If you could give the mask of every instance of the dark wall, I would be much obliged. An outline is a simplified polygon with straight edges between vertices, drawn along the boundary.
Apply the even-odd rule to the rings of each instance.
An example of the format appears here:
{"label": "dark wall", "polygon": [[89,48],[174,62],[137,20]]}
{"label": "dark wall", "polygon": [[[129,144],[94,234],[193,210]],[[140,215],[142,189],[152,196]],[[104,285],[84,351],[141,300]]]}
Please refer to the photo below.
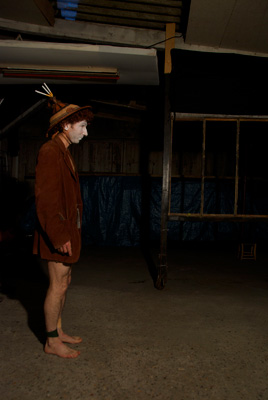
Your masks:
{"label": "dark wall", "polygon": [[268,58],[233,54],[210,53],[180,50],[172,50],[172,61],[171,88],[172,110],[178,112],[215,113],[268,115],[268,107],[265,98],[268,87]]}

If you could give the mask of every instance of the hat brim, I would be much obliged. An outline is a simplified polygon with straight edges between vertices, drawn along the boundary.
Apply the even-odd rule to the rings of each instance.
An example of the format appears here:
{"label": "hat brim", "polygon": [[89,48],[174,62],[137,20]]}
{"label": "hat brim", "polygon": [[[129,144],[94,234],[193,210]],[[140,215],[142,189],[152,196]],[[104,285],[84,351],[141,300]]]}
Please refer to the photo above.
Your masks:
{"label": "hat brim", "polygon": [[68,104],[58,112],[51,117],[50,120],[50,125],[47,131],[47,137],[51,131],[56,127],[56,125],[73,115],[78,112],[82,110],[87,109],[91,110],[93,108],[90,106],[85,106],[81,107],[73,104]]}

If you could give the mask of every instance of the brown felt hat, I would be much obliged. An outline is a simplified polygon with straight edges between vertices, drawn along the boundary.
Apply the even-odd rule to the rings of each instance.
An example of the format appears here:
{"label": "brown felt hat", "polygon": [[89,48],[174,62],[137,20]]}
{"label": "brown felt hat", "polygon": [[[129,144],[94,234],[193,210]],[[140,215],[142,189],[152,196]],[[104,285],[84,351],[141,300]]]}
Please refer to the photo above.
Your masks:
{"label": "brown felt hat", "polygon": [[62,103],[62,102],[53,97],[53,103],[51,104],[52,110],[52,114],[53,114],[50,119],[50,124],[47,133],[48,137],[52,129],[54,129],[57,124],[62,121],[81,110],[86,109],[91,110],[92,106],[85,106],[81,107],[77,105],[71,104]]}
{"label": "brown felt hat", "polygon": [[63,103],[55,97],[49,88],[45,82],[42,86],[44,92],[41,92],[35,89],[35,92],[48,97],[50,102],[48,104],[51,109],[52,107],[52,115],[50,119],[50,124],[46,136],[48,137],[51,133],[55,133],[57,124],[71,116],[81,110],[88,110],[89,112],[90,120],[94,119],[93,118],[93,114],[91,110],[93,108],[90,106],[85,106],[81,107],[77,105]]}

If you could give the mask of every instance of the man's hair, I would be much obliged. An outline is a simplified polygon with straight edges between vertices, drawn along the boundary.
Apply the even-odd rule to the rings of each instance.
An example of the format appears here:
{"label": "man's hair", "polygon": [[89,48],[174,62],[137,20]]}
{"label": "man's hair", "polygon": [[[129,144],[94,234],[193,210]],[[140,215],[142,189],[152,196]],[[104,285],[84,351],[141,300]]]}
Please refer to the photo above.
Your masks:
{"label": "man's hair", "polygon": [[92,121],[94,116],[91,110],[87,108],[85,109],[83,109],[71,115],[65,119],[61,121],[57,124],[51,129],[50,134],[52,136],[57,133],[63,131],[63,128],[66,123],[74,124],[81,121],[86,120],[87,122],[91,122]]}

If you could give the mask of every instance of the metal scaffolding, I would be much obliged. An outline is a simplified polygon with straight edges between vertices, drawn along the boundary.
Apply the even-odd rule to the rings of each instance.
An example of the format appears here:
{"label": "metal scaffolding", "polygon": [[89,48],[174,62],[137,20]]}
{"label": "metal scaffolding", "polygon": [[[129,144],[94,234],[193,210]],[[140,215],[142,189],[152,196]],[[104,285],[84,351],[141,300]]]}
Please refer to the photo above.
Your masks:
{"label": "metal scaffolding", "polygon": [[[170,113],[166,117],[164,132],[163,169],[162,194],[160,252],[159,256],[158,273],[157,279],[155,285],[157,289],[163,289],[167,280],[167,234],[169,221],[209,221],[213,222],[226,221],[240,222],[265,220],[268,221],[268,215],[242,214],[238,214],[239,156],[239,148],[240,126],[241,122],[256,122],[260,121],[264,122],[268,122],[268,116],[248,115],[225,115],[181,113]],[[233,214],[208,214],[204,213],[204,200],[205,174],[206,152],[206,130],[208,121],[232,121],[236,123],[235,174]],[[201,194],[200,209],[199,213],[175,213],[170,211],[171,201],[172,151],[174,121],[201,121],[203,129],[202,136],[202,145],[201,188]]]}

